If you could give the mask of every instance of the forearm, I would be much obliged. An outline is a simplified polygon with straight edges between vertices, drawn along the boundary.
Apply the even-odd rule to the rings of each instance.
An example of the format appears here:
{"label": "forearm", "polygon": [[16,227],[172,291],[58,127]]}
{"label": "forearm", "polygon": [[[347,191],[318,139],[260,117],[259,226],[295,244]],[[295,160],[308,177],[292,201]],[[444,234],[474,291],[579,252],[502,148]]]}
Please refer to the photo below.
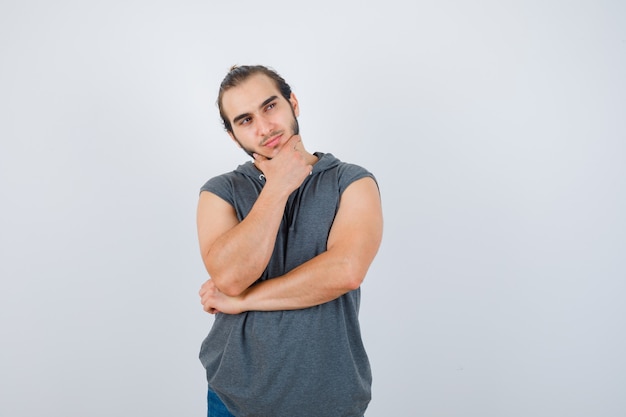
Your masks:
{"label": "forearm", "polygon": [[334,256],[330,253],[326,252],[301,265],[283,276],[263,281],[251,287],[244,292],[240,300],[242,311],[268,311],[300,309],[322,304],[333,300],[352,290],[358,288],[365,277],[367,266],[359,265],[351,258]]}
{"label": "forearm", "polygon": [[220,290],[229,295],[236,295],[242,292],[258,279],[266,267],[273,252],[277,233],[283,214],[287,196],[269,191],[262,191],[250,212],[242,221],[215,240],[203,257],[206,268]]}

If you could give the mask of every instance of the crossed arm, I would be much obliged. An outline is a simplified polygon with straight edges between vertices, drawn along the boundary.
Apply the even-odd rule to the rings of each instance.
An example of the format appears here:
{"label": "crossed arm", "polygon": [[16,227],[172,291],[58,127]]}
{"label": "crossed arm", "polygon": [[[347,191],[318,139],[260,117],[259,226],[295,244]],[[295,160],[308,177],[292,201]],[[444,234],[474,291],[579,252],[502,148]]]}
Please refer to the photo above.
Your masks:
{"label": "crossed arm", "polygon": [[199,289],[204,310],[210,313],[220,312],[232,314],[253,310],[269,311],[299,309],[321,304],[332,300],[360,286],[379,247],[382,237],[383,220],[379,191],[373,179],[363,178],[352,183],[342,194],[338,211],[329,234],[326,251],[306,262],[284,275],[252,285],[263,272],[273,251],[276,236],[288,195],[283,194],[264,188],[247,217],[239,222],[232,206],[213,194],[206,192],[201,193],[198,209],[198,231],[202,258],[211,278]]}

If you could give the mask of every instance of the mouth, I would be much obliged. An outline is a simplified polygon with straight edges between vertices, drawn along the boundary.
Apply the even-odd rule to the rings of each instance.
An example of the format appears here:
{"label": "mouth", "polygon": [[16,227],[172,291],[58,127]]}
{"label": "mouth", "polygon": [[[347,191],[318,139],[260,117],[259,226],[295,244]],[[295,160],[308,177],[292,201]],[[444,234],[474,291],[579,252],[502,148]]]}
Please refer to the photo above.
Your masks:
{"label": "mouth", "polygon": [[282,138],[282,133],[280,133],[267,139],[263,144],[263,146],[268,147],[274,147],[279,143],[281,138]]}

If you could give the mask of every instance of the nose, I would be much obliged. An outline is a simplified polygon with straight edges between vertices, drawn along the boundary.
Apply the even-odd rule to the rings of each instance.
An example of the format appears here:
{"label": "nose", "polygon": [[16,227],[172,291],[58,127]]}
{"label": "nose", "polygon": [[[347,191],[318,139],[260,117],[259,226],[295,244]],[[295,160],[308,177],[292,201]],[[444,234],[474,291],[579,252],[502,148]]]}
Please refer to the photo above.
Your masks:
{"label": "nose", "polygon": [[257,120],[257,126],[258,134],[263,137],[269,135],[272,131],[273,127],[273,123],[268,119],[264,117],[258,117]]}

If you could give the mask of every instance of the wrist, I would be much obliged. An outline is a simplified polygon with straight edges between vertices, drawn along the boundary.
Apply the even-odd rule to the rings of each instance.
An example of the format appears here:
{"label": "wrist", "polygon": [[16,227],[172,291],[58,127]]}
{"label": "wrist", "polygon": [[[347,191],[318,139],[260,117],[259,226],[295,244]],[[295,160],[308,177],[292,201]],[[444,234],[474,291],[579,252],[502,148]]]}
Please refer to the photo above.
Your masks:
{"label": "wrist", "polygon": [[267,180],[263,188],[259,197],[263,196],[269,200],[272,200],[271,203],[281,206],[286,203],[293,190],[285,187],[277,181]]}
{"label": "wrist", "polygon": [[233,299],[234,304],[235,308],[238,312],[239,313],[243,313],[252,309],[249,306],[248,299],[249,299],[248,295],[250,291],[250,288],[246,289],[242,293],[235,297]]}

